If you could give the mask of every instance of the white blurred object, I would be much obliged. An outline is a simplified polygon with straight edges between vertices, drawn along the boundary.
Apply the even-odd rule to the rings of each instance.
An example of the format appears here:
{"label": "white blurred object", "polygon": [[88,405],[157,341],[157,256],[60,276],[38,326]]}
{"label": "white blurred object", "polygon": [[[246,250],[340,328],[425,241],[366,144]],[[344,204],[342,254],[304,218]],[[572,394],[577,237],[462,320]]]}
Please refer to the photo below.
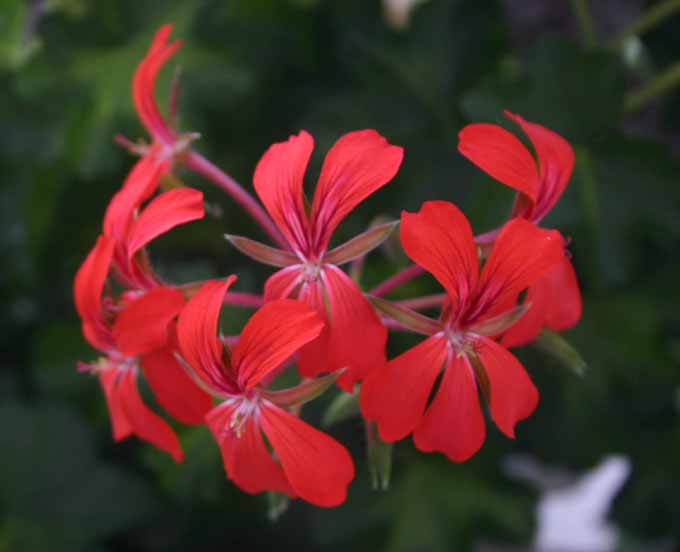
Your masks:
{"label": "white blurred object", "polygon": [[392,27],[398,29],[403,29],[409,25],[412,10],[418,5],[428,1],[426,0],[383,0],[383,10],[386,21]]}
{"label": "white blurred object", "polygon": [[631,469],[630,459],[620,455],[613,455],[605,458],[600,464],[584,475],[566,483],[566,475],[557,478],[558,471],[543,467],[535,460],[528,458],[514,458],[506,462],[506,470],[514,477],[530,481],[543,491],[536,508],[537,527],[533,548],[540,552],[609,552],[615,549],[619,536],[617,527],[607,522],[606,518],[612,502],[629,476]]}

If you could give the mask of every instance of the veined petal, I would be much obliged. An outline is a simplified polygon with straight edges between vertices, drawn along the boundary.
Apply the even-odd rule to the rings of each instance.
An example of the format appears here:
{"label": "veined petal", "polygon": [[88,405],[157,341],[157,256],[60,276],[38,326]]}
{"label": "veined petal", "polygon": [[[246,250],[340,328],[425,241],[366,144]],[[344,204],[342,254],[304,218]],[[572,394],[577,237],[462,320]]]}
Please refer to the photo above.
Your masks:
{"label": "veined petal", "polygon": [[199,388],[186,372],[184,368],[176,359],[172,351],[167,349],[163,349],[148,353],[142,356],[140,360],[142,372],[158,403],[164,410],[174,418],[184,424],[192,425],[203,424],[206,415],[213,405],[212,397]]}
{"label": "veined petal", "polygon": [[495,316],[512,308],[515,304],[519,293],[531,285],[546,272],[564,259],[564,241],[559,232],[552,230],[544,230],[523,219],[513,219],[504,226],[482,271],[474,301],[466,313],[463,325]]}
{"label": "veined petal", "polygon": [[302,302],[290,299],[281,299],[267,303],[252,316],[242,331],[238,342],[231,352],[232,366],[241,387],[250,389],[276,368],[301,347],[319,335],[324,323],[314,310]]}
{"label": "veined petal", "polygon": [[286,476],[296,494],[301,498],[317,506],[326,507],[337,506],[346,500],[347,486],[355,476],[353,461],[346,449],[339,443],[326,434],[321,432],[284,410],[268,402],[263,402],[260,412],[260,423],[263,430],[280,461]]}
{"label": "veined petal", "polygon": [[168,453],[176,462],[181,462],[183,458],[183,453],[177,436],[169,425],[143,403],[137,387],[136,375],[133,370],[126,370],[120,375],[118,390],[122,407],[133,431],[136,436],[145,441]]}
{"label": "veined petal", "polygon": [[299,264],[281,269],[269,277],[265,283],[264,292],[264,301],[266,302],[277,299],[289,298],[302,282],[302,268]]}
{"label": "veined petal", "polygon": [[457,313],[463,306],[474,289],[477,282],[479,264],[471,228],[464,214],[453,204],[442,201],[429,201],[424,203],[418,213],[402,212],[400,235],[402,245],[407,255],[415,262],[433,275],[445,289],[451,300],[453,313]]}
{"label": "veined petal", "polygon": [[309,225],[303,202],[303,179],[314,145],[313,138],[304,130],[297,135],[291,136],[287,141],[273,144],[263,155],[256,167],[253,179],[255,189],[260,199],[294,251],[306,253],[308,244],[308,231]]}
{"label": "veined petal", "polygon": [[463,462],[475,454],[483,444],[485,437],[485,424],[480,405],[478,391],[473,370],[465,355],[452,355],[445,370],[441,383],[432,402],[414,432],[414,442],[417,448],[424,452],[436,451],[445,454],[452,462]]}
{"label": "veined petal", "polygon": [[252,494],[268,491],[280,492],[294,498],[295,494],[288,481],[279,462],[274,459],[265,444],[260,429],[252,416],[244,423],[238,436],[229,425],[236,408],[236,403],[227,402],[220,405],[209,412],[206,418],[206,422],[220,448],[226,473],[229,479],[246,492]]}
{"label": "veined petal", "polygon": [[536,388],[521,364],[509,351],[489,338],[481,337],[475,341],[475,351],[486,371],[490,385],[490,397],[489,406],[492,418],[498,427],[507,437],[515,438],[514,430],[516,423],[526,418],[533,413],[538,403],[539,395]]}
{"label": "veined petal", "polygon": [[333,146],[326,155],[314,195],[310,217],[312,229],[314,250],[318,252],[326,249],[330,237],[340,221],[363,200],[391,180],[397,172],[403,159],[403,148],[389,144],[386,139],[374,130],[362,130],[345,134]]}
{"label": "veined petal", "polygon": [[118,442],[126,438],[132,434],[132,427],[123,408],[118,389],[118,379],[119,371],[114,367],[107,367],[99,372],[99,381],[105,396],[114,440]]}
{"label": "veined petal", "polygon": [[271,247],[251,239],[239,236],[225,234],[225,238],[237,249],[242,253],[251,258],[264,264],[277,267],[286,267],[291,265],[300,263],[300,259],[291,253],[277,248]]}
{"label": "veined petal", "polygon": [[137,219],[131,224],[127,238],[127,253],[130,260],[138,250],[160,235],[181,224],[203,218],[204,213],[202,192],[189,188],[177,188],[161,194],[152,200],[143,210]]}
{"label": "veined petal", "polygon": [[154,97],[154,86],[158,72],[165,63],[181,46],[181,41],[167,42],[172,29],[171,25],[165,24],[158,30],[145,57],[136,69],[133,80],[133,100],[138,116],[149,134],[155,139],[159,139],[165,142],[170,142],[174,140],[174,134],[160,113]]}
{"label": "veined petal", "polygon": [[169,325],[182,309],[185,303],[184,296],[178,290],[168,287],[159,287],[151,290],[128,304],[118,315],[113,325],[112,332],[119,350],[126,356],[134,356],[164,347],[168,340],[168,329]]}
{"label": "veined petal", "polygon": [[516,203],[512,216],[522,216],[537,223],[551,210],[565,189],[571,176],[574,165],[574,151],[570,144],[558,134],[538,124],[527,121],[518,115],[505,110],[505,115],[521,127],[531,142],[537,155],[539,168],[539,178],[534,205],[521,202]]}
{"label": "veined petal", "polygon": [[477,123],[468,125],[459,132],[459,140],[458,149],[461,154],[493,178],[526,196],[532,202],[536,199],[539,183],[539,175],[536,163],[530,152],[516,136],[496,124]]}
{"label": "veined petal", "polygon": [[328,360],[326,366],[320,366],[320,371],[333,372],[344,367],[348,368],[338,379],[338,385],[347,392],[351,392],[356,382],[364,379],[368,373],[384,365],[387,330],[375,311],[356,284],[338,267],[331,265],[324,265],[321,275],[328,301],[328,337],[327,352]]}
{"label": "veined petal", "polygon": [[362,384],[360,394],[360,405],[363,416],[377,423],[381,439],[390,443],[404,438],[416,428],[420,422],[430,394],[438,374],[446,361],[448,347],[446,338],[442,335],[434,335],[370,373]]}
{"label": "veined petal", "polygon": [[562,331],[575,325],[580,318],[582,307],[581,296],[575,272],[567,256],[550,269],[533,284],[528,289],[524,304],[530,303],[531,307],[525,315],[503,335],[501,342],[506,347],[514,347],[534,341],[544,326],[554,331]]}
{"label": "veined petal", "polygon": [[112,260],[114,243],[105,236],[101,235],[76,274],[74,281],[74,297],[76,308],[81,319],[83,327],[83,334],[91,345],[102,352],[107,352],[116,347],[108,324],[104,316],[102,301],[102,294],[104,285]]}
{"label": "veined petal", "polygon": [[373,227],[361,234],[328,252],[324,257],[324,261],[329,264],[340,265],[351,261],[368,253],[382,244],[391,234],[398,225],[400,221],[392,221],[387,223],[381,224]]}
{"label": "veined petal", "polygon": [[222,306],[224,295],[232,283],[237,279],[233,274],[224,281],[209,281],[204,284],[189,301],[180,314],[177,325],[177,335],[180,353],[189,366],[206,385],[219,393],[230,393],[234,391],[234,383],[229,367],[225,367],[222,356],[223,346],[217,335],[219,314]]}

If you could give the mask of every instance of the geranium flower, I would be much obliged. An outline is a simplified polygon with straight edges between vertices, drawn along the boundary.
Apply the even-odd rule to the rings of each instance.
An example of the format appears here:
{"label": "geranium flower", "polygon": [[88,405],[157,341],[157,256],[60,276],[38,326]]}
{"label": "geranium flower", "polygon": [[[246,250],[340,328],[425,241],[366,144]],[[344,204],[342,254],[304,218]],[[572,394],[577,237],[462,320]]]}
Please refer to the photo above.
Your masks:
{"label": "geranium flower", "polygon": [[[562,238],[558,232],[543,230],[522,219],[513,219],[503,227],[481,272],[471,228],[465,216],[452,204],[440,201],[425,202],[417,214],[402,212],[400,236],[404,251],[414,262],[433,275],[444,287],[447,297],[439,320],[433,320],[401,306],[376,299],[380,307],[410,329],[429,336],[426,340],[369,374],[361,387],[360,404],[365,417],[376,422],[382,439],[391,443],[413,433],[416,448],[426,452],[438,451],[457,462],[466,460],[480,448],[485,438],[485,426],[478,396],[478,389],[485,396],[493,421],[506,436],[513,437],[515,424],[532,413],[538,402],[538,392],[520,363],[509,351],[492,339],[506,330],[526,308],[517,305],[518,295],[564,257]],[[430,405],[428,401],[438,375],[443,371],[441,382]]]}
{"label": "geranium flower", "polygon": [[[505,115],[520,126],[529,139],[535,151],[538,163],[518,138],[498,125],[479,123],[466,126],[459,134],[459,151],[473,163],[494,178],[518,192],[511,215],[516,218],[523,218],[537,225],[553,207],[567,186],[574,164],[573,149],[566,140],[554,132],[540,125],[526,121],[520,116],[506,111]],[[577,323],[581,315],[581,297],[575,272],[569,258],[565,257],[560,263],[538,280],[528,289],[525,302],[533,306],[522,318],[501,340],[505,346],[516,346],[532,341],[545,326],[557,332],[569,328]],[[476,240],[480,245],[489,245],[496,239],[499,230],[479,235]]]}
{"label": "geranium flower", "polygon": [[108,237],[102,234],[76,274],[74,285],[75,304],[81,319],[83,333],[88,342],[105,356],[90,364],[80,363],[79,370],[97,374],[105,395],[110,416],[114,440],[119,441],[133,434],[170,454],[175,461],[181,461],[183,456],[177,436],[167,423],[144,404],[140,396],[137,384],[140,369],[144,373],[157,400],[173,417],[187,424],[201,423],[205,414],[212,406],[210,397],[195,386],[173,355],[168,344],[172,337],[172,323],[186,302],[179,291],[169,287],[157,287],[136,298],[117,302],[104,288],[114,255],[115,243]]}
{"label": "geranium flower", "polygon": [[373,129],[347,133],[330,149],[324,161],[308,215],[303,192],[303,179],[313,147],[313,138],[304,131],[270,147],[258,163],[254,176],[254,186],[262,202],[290,246],[291,251],[278,250],[238,236],[227,236],[236,247],[257,260],[283,268],[268,279],[265,286],[265,300],[292,297],[305,302],[317,311],[326,324],[319,337],[300,349],[298,357],[300,373],[307,377],[348,367],[337,383],[348,391],[374,367],[382,365],[385,361],[384,350],[387,332],[379,318],[358,287],[338,266],[365,254],[383,241],[395,226],[391,223],[375,228],[330,251],[328,247],[333,232],[342,219],[363,200],[392,179],[400,166],[403,156],[402,148],[391,145]]}
{"label": "geranium flower", "polygon": [[[227,349],[216,334],[219,315],[225,293],[236,277],[232,276],[224,282],[214,281],[205,283],[187,304],[178,320],[178,338],[181,355],[199,382],[222,402],[207,414],[206,421],[220,447],[227,476],[246,492],[276,491],[292,497],[298,496],[317,506],[336,506],[344,501],[348,484],[354,478],[354,467],[348,452],[337,442],[294,416],[285,408],[304,402],[332,383],[333,378],[306,382],[293,389],[268,391],[265,386],[283,362],[302,346],[318,337],[323,327],[323,321],[310,307],[298,301],[284,299],[267,303],[250,318],[233,349]],[[263,433],[273,452],[268,449]]]}

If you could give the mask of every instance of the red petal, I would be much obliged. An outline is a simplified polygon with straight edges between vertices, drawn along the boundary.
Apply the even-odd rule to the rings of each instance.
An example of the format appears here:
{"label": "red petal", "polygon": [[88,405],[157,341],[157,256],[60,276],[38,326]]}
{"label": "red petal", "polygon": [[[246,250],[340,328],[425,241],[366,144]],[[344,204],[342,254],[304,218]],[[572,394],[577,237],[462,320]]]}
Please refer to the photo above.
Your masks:
{"label": "red petal", "polygon": [[258,163],[254,175],[254,187],[263,204],[295,252],[307,252],[307,244],[308,222],[303,203],[303,179],[314,144],[313,139],[307,132],[302,131],[297,135],[291,136],[287,141],[273,144],[264,154]]}
{"label": "red petal", "polygon": [[175,289],[167,287],[159,287],[151,290],[128,304],[118,315],[113,326],[112,331],[119,350],[126,356],[134,356],[164,347],[168,340],[168,327],[172,320],[179,314],[185,303],[182,293]]}
{"label": "red petal", "polygon": [[128,258],[132,258],[137,251],[158,236],[181,224],[203,218],[204,214],[203,201],[203,193],[190,188],[177,188],[164,193],[153,199],[145,208],[131,226],[127,238],[127,250]]}
{"label": "red petal", "polygon": [[447,340],[441,335],[434,335],[390,361],[385,365],[369,374],[361,387],[360,404],[363,415],[368,419],[373,420],[377,423],[380,436],[384,441],[391,442],[402,439],[414,430],[420,422],[435,381],[447,357]]}
{"label": "red petal", "polygon": [[113,242],[106,237],[101,235],[76,274],[74,281],[74,298],[77,311],[82,321],[84,336],[93,347],[103,352],[108,352],[116,347],[108,324],[104,317],[102,301],[102,293],[104,285],[111,263],[113,252]]}
{"label": "red petal", "polygon": [[260,412],[260,422],[263,430],[280,461],[286,476],[296,494],[312,504],[323,507],[337,506],[345,500],[348,486],[355,474],[352,460],[346,449],[339,443],[326,434],[321,432],[289,413],[268,402],[263,402]]}
{"label": "red petal", "polygon": [[136,162],[119,191],[114,195],[105,212],[103,227],[104,233],[122,245],[126,243],[130,226],[136,211],[146,199],[152,195],[158,186],[161,177],[168,169],[168,163],[160,163],[150,156],[145,156]]}
{"label": "red petal", "polygon": [[475,349],[486,371],[490,385],[490,396],[489,405],[492,418],[500,430],[509,437],[514,438],[515,434],[514,430],[516,423],[532,414],[538,404],[539,396],[538,392],[522,365],[508,350],[490,339],[482,337],[475,342]]}
{"label": "red petal", "polygon": [[99,373],[99,380],[104,393],[112,427],[113,437],[115,441],[119,441],[131,435],[132,429],[122,405],[118,388],[118,381],[119,371],[114,367],[102,369]]}
{"label": "red petal", "polygon": [[407,255],[416,263],[432,274],[444,287],[452,302],[452,309],[455,314],[462,308],[476,284],[479,264],[471,228],[464,214],[453,204],[442,201],[429,201],[424,203],[418,213],[402,212],[400,235],[402,245]]}
{"label": "red petal", "polygon": [[574,163],[574,152],[570,144],[558,134],[540,125],[526,121],[520,116],[506,111],[505,115],[519,125],[530,139],[538,158],[540,176],[537,188],[534,205],[529,210],[525,210],[522,203],[517,203],[513,212],[514,216],[522,216],[538,223],[544,215],[553,207],[563,192],[572,174]]}
{"label": "red petal", "polygon": [[183,458],[183,453],[178,439],[171,427],[167,423],[144,404],[139,394],[137,386],[136,376],[133,370],[127,370],[120,375],[118,390],[121,404],[135,435],[141,439],[154,445],[161,450],[165,451],[177,462],[181,462]]}
{"label": "red petal", "polygon": [[417,448],[424,452],[438,451],[446,455],[451,461],[462,462],[468,459],[479,450],[485,440],[485,424],[479,401],[478,391],[473,370],[465,355],[454,355],[450,360],[443,377],[439,389],[414,433],[414,441]]}
{"label": "red petal", "polygon": [[290,297],[302,281],[302,270],[299,264],[281,269],[268,278],[265,284],[264,291],[264,298],[265,302],[277,299],[282,299]]}
{"label": "red petal", "polygon": [[317,337],[321,332],[324,322],[310,307],[299,301],[288,299],[282,299],[266,303],[251,317],[241,333],[237,344],[232,350],[232,367],[242,388],[250,389],[281,364],[302,346]]}
{"label": "red petal", "polygon": [[491,253],[482,271],[474,304],[468,309],[463,324],[477,322],[484,318],[494,316],[514,307],[519,293],[528,287],[555,265],[564,259],[564,241],[559,232],[552,230],[544,230],[523,219],[513,219],[504,226],[495,243]]}
{"label": "red petal", "polygon": [[459,133],[458,151],[482,170],[498,181],[516,190],[533,201],[537,195],[539,176],[535,160],[529,151],[518,138],[508,131],[497,125],[481,123],[467,125]]}
{"label": "red petal", "polygon": [[182,356],[191,368],[205,384],[220,393],[231,393],[235,391],[234,383],[228,367],[225,367],[222,358],[222,343],[217,337],[218,321],[225,293],[232,283],[236,280],[236,276],[231,275],[224,281],[209,281],[205,283],[201,287],[186,305],[180,314],[177,325],[177,333],[179,348]]}
{"label": "red petal", "polygon": [[177,360],[172,351],[165,349],[145,354],[140,360],[143,374],[160,406],[174,418],[182,423],[190,425],[203,423],[206,415],[213,405],[211,396],[201,390],[186,372],[184,368]]}
{"label": "red petal", "polygon": [[296,496],[283,472],[281,465],[274,459],[264,443],[260,429],[251,416],[242,428],[240,438],[229,426],[237,403],[231,402],[220,405],[209,412],[206,418],[207,424],[220,447],[224,465],[227,476],[240,488],[246,492],[253,494],[265,491],[272,491],[284,493],[291,497]]}
{"label": "red petal", "polygon": [[525,303],[531,305],[530,309],[524,314],[522,318],[505,333],[501,341],[505,347],[513,347],[525,344],[535,340],[542,328],[547,327],[554,331],[562,331],[575,325],[580,318],[582,307],[581,297],[575,272],[569,258],[565,258],[541,277],[528,289]]}
{"label": "red petal", "polygon": [[340,221],[363,200],[391,180],[397,172],[403,159],[403,148],[389,144],[386,139],[374,130],[363,130],[348,133],[341,137],[328,152],[324,161],[314,196],[311,213],[312,233],[314,237],[313,250],[318,253],[326,249],[332,233]]}
{"label": "red petal", "polygon": [[156,34],[146,56],[136,69],[133,80],[133,101],[139,118],[149,134],[156,139],[168,142],[174,141],[174,134],[160,113],[154,97],[154,87],[156,76],[163,65],[181,46],[181,41],[175,41],[168,44],[167,41],[172,30],[172,25],[163,25]]}
{"label": "red petal", "polygon": [[328,298],[328,324],[327,365],[319,366],[320,370],[332,372],[344,367],[348,370],[338,378],[338,385],[350,393],[353,389],[355,382],[363,380],[372,370],[382,367],[385,363],[385,348],[387,337],[387,331],[374,309],[354,282],[338,267],[331,265],[323,265],[322,278]]}

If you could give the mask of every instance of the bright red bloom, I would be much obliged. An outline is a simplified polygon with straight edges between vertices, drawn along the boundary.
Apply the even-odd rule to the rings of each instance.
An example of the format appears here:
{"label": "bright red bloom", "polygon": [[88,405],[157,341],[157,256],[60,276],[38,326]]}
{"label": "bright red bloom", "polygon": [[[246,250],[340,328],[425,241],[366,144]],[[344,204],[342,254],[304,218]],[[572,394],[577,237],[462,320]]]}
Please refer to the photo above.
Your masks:
{"label": "bright red bloom", "polygon": [[[305,423],[282,407],[291,406],[297,390],[268,391],[263,387],[283,362],[301,347],[317,337],[323,329],[323,322],[314,311],[302,302],[284,299],[268,303],[254,314],[244,328],[236,345],[229,352],[216,334],[219,315],[225,293],[236,277],[232,276],[225,282],[212,281],[204,284],[184,308],[178,320],[178,336],[181,355],[203,385],[224,401],[208,413],[206,421],[220,447],[227,476],[246,492],[278,491],[292,497],[298,496],[315,505],[330,507],[345,501],[347,486],[354,476],[354,467],[348,452],[335,440]],[[263,437],[264,433],[275,457],[268,449]]]}
{"label": "bright red bloom", "polygon": [[119,441],[133,434],[166,452],[179,462],[183,456],[177,436],[167,423],[142,402],[137,385],[140,368],[150,385],[158,402],[176,419],[189,424],[201,423],[205,414],[212,406],[211,398],[195,386],[168,348],[168,342],[172,337],[172,323],[186,302],[180,291],[167,287],[159,287],[117,305],[113,298],[104,294],[104,286],[113,259],[115,244],[109,237],[102,235],[78,271],[74,284],[75,303],[82,322],[83,334],[91,345],[105,355],[95,363],[79,365],[80,369],[97,374],[105,395],[110,415],[114,439]]}
{"label": "bright red bloom", "polygon": [[[423,451],[438,451],[457,462],[466,460],[480,448],[485,438],[485,426],[478,398],[478,387],[488,402],[492,419],[504,434],[513,438],[515,424],[532,413],[538,403],[538,392],[519,361],[493,339],[517,319],[518,311],[516,303],[520,293],[564,257],[562,238],[558,232],[543,230],[522,219],[513,219],[503,227],[481,272],[471,228],[465,216],[452,204],[438,200],[424,203],[418,214],[402,212],[400,236],[404,250],[413,261],[432,274],[445,287],[447,299],[438,322],[402,308],[420,332],[430,336],[426,340],[369,374],[361,388],[360,403],[364,417],[376,421],[382,439],[391,443],[413,433],[416,447]],[[437,377],[443,368],[444,374],[433,401],[427,404]]]}
{"label": "bright red bloom", "polygon": [[[466,126],[459,134],[459,151],[477,166],[494,178],[518,192],[511,216],[525,219],[538,224],[553,207],[565,189],[573,170],[574,162],[573,149],[566,140],[554,132],[540,125],[526,121],[520,116],[506,111],[505,115],[520,126],[529,139],[535,150],[538,166],[531,153],[514,135],[497,125],[480,123]],[[562,262],[534,283],[528,290],[526,304],[532,303],[531,310],[501,339],[505,346],[516,346],[532,341],[544,326],[557,332],[572,327],[577,323],[581,315],[581,297],[575,272],[569,260],[565,257]],[[498,234],[497,230],[476,237],[477,244],[491,244]]]}
{"label": "bright red bloom", "polygon": [[308,216],[303,193],[303,179],[313,147],[313,138],[305,131],[269,148],[258,163],[254,176],[254,187],[263,204],[289,244],[292,252],[278,250],[243,238],[228,236],[237,247],[258,260],[283,268],[268,279],[265,286],[265,300],[293,297],[303,301],[315,309],[327,324],[317,339],[301,348],[298,357],[299,372],[307,377],[348,367],[337,382],[343,389],[351,391],[356,381],[363,379],[369,370],[385,362],[384,350],[387,333],[379,318],[358,287],[338,266],[364,254],[385,239],[394,225],[368,232],[330,251],[328,247],[333,232],[342,219],[363,200],[391,180],[397,172],[403,157],[403,148],[391,145],[373,129],[348,133],[340,138],[325,157]]}

